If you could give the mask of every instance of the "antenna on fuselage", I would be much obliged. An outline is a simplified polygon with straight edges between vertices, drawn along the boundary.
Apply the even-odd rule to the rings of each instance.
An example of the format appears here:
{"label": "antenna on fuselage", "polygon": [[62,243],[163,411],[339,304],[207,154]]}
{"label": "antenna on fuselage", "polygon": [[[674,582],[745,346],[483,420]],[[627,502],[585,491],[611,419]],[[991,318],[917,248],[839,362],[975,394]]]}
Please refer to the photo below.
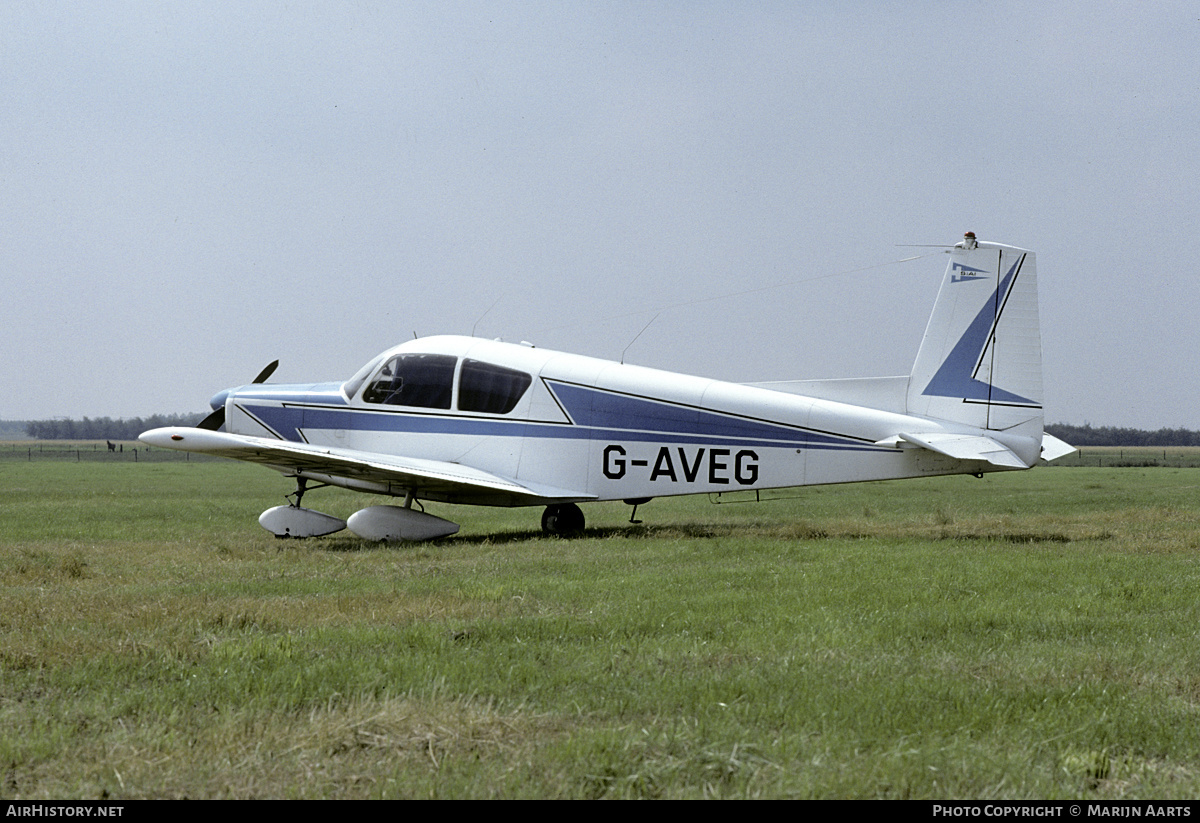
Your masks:
{"label": "antenna on fuselage", "polygon": [[475,332],[478,325],[487,315],[500,301],[503,297],[502,293],[494,302],[476,321],[471,330],[471,337],[475,337]]}
{"label": "antenna on fuselage", "polygon": [[623,364],[625,354],[627,351],[633,344],[653,323],[661,313],[661,311],[654,315],[654,316],[638,333],[623,350],[621,355],[620,362]]}

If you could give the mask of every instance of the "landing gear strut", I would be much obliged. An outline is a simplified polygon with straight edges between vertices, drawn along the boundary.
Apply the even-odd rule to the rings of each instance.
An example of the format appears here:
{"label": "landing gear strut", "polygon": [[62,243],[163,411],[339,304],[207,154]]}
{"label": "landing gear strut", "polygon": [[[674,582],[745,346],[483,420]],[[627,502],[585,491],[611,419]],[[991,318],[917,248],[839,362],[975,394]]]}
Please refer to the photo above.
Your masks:
{"label": "landing gear strut", "polygon": [[[307,478],[298,474],[296,480],[297,487],[295,492],[287,497],[293,506],[297,508],[301,507],[301,502],[304,494],[307,489]],[[290,501],[293,496],[295,501]]]}
{"label": "landing gear strut", "polygon": [[297,486],[296,491],[286,497],[293,508],[301,508],[301,502],[306,491],[316,489],[327,488],[331,484],[323,483],[308,487],[308,478],[298,473],[295,476]]}
{"label": "landing gear strut", "polygon": [[[346,527],[345,520],[313,510],[304,508],[300,505],[305,492],[310,489],[307,478],[297,473],[296,478],[296,491],[286,497],[290,505],[274,507],[263,512],[259,518],[259,524],[279,538],[301,538],[321,536],[340,531]],[[327,484],[319,484],[310,488],[324,488]]]}
{"label": "landing gear strut", "polygon": [[558,536],[571,536],[583,531],[585,522],[583,513],[578,506],[572,503],[548,505],[542,516],[542,528],[545,533]]}

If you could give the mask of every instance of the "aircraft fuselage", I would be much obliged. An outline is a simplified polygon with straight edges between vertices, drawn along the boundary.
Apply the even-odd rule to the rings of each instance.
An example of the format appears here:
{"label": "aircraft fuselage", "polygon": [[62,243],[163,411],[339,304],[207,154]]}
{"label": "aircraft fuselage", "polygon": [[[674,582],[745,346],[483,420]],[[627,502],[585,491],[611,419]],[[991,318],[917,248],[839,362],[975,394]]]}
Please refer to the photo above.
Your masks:
{"label": "aircraft fuselage", "polygon": [[[441,336],[410,341],[380,355],[355,378],[344,383],[245,386],[226,393],[226,430],[236,434],[277,438],[311,445],[467,465],[524,483],[581,492],[578,499],[619,500],[979,471],[979,467],[924,450],[876,444],[903,429],[954,431],[954,427],[901,414],[757,387],[662,371],[525,346],[465,337]],[[473,410],[462,372],[480,364],[528,376],[528,383],[511,409]],[[443,391],[408,384],[396,398],[385,397],[377,375],[393,357],[442,358]],[[486,491],[461,490],[452,494],[418,490],[418,496],[461,503],[514,504]],[[363,490],[399,494],[402,490],[333,480]],[[414,405],[404,405],[403,391],[414,391]]]}

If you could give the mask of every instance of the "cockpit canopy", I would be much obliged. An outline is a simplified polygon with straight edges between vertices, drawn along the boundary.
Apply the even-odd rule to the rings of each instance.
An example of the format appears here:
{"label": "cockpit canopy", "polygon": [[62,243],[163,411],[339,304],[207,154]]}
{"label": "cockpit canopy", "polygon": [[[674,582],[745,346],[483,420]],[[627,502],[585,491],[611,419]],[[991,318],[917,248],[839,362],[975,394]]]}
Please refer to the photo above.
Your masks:
{"label": "cockpit canopy", "polygon": [[351,398],[365,382],[361,400],[366,403],[419,408],[450,410],[454,401],[455,376],[457,371],[457,410],[491,414],[507,414],[513,410],[532,382],[531,375],[522,371],[464,357],[459,368],[459,358],[453,355],[425,353],[403,353],[387,358],[381,367],[365,368],[344,386],[346,393]]}
{"label": "cockpit canopy", "polygon": [[368,384],[362,395],[363,401],[369,403],[441,409],[449,409],[451,405],[453,380],[458,358],[449,355],[431,354],[403,354],[390,358]]}

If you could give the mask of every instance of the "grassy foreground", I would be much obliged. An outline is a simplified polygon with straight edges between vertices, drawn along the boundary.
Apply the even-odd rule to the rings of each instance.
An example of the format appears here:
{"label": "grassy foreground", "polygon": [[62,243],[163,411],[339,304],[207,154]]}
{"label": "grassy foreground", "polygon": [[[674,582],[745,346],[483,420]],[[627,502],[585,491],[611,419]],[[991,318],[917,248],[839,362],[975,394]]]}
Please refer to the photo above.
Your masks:
{"label": "grassy foreground", "polygon": [[[271,471],[230,463],[10,462],[0,471],[0,798],[283,797],[567,797],[1193,798],[1200,795],[1200,468],[1043,468],[1027,473],[803,489],[790,500],[714,506],[705,497],[655,501],[638,510],[644,526],[629,525],[626,505],[585,507],[590,527],[581,540],[546,539],[536,530],[540,511],[431,507],[463,525],[463,534],[439,543],[385,547],[346,537],[277,542],[254,522],[291,487]],[[381,499],[322,489],[305,502],[342,516]]]}

